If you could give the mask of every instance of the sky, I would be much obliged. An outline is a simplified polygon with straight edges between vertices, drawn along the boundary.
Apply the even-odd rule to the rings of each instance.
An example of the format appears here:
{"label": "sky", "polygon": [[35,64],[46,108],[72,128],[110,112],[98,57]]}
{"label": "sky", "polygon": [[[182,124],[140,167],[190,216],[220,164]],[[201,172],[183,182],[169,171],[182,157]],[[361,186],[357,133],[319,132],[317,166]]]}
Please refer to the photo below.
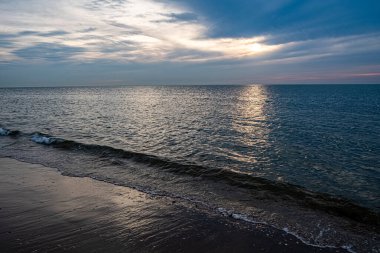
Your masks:
{"label": "sky", "polygon": [[297,84],[380,83],[380,1],[373,0],[192,0],[5,0],[0,0],[0,87],[37,86],[132,85],[243,84]]}

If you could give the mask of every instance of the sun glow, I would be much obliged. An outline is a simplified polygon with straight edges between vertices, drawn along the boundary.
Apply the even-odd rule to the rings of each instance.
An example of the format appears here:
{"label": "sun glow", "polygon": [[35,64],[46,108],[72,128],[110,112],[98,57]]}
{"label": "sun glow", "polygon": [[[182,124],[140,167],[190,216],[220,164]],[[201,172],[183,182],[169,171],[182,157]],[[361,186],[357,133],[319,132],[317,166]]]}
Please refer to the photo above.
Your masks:
{"label": "sun glow", "polygon": [[259,52],[263,51],[263,47],[262,45],[258,43],[253,43],[255,44],[250,45],[250,49],[254,52]]}

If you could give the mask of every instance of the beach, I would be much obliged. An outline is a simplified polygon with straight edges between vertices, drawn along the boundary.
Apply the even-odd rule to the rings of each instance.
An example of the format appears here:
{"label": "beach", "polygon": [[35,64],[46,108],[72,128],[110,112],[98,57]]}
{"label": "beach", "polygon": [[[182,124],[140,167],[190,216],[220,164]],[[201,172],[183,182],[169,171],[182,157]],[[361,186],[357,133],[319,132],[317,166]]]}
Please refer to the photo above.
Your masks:
{"label": "beach", "polygon": [[227,217],[217,217],[212,214],[191,208],[164,197],[153,197],[128,187],[118,186],[88,178],[80,178],[63,176],[57,170],[40,165],[21,162],[7,158],[0,158],[0,244],[1,252],[106,252],[345,252],[342,250],[307,246],[292,236],[280,231],[259,225],[245,225]]}
{"label": "beach", "polygon": [[0,1],[0,253],[35,252],[239,252],[297,253],[319,252],[380,253],[380,1],[331,0],[327,1],[250,1],[88,0],[66,1],[32,0]]}

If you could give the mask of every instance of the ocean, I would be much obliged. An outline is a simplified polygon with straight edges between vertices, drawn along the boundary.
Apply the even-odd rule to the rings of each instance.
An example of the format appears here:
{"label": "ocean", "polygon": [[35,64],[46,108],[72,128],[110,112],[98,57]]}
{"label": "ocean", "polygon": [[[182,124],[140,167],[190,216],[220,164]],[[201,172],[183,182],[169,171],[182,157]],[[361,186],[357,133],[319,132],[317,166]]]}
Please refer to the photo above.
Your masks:
{"label": "ocean", "polygon": [[[0,156],[7,157],[57,168],[65,175],[93,178],[115,184],[134,188],[156,196],[162,196],[186,201],[198,208],[208,209],[241,221],[270,225],[295,235],[308,244],[327,247],[336,245],[336,234],[348,229],[339,227],[339,222],[329,216],[319,216],[321,212],[373,225],[378,229],[380,204],[380,85],[249,85],[245,86],[140,86],[106,87],[32,88],[0,88]],[[304,208],[310,208],[319,212],[304,216]]]}

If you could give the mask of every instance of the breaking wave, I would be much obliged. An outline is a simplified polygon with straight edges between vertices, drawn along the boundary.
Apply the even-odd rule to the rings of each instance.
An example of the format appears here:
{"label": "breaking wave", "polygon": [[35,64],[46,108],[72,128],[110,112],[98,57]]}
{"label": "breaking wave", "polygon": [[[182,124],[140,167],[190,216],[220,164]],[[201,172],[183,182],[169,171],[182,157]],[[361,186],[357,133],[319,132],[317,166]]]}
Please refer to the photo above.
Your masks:
{"label": "breaking wave", "polygon": [[[331,214],[347,218],[367,224],[380,225],[380,215],[372,210],[368,208],[360,206],[345,199],[322,193],[312,192],[302,187],[283,182],[273,181],[263,178],[253,176],[249,174],[224,169],[207,167],[200,165],[188,163],[180,163],[169,159],[147,154],[135,152],[103,145],[88,144],[56,137],[41,133],[23,134],[29,137],[30,140],[36,143],[45,145],[59,149],[85,153],[101,157],[105,157],[132,160],[132,161],[161,170],[170,172],[176,174],[183,174],[201,178],[205,178],[216,181],[223,182],[228,184],[246,189],[251,189],[257,191],[263,191],[274,196],[279,196],[285,200],[295,201],[301,205],[306,207],[324,211]],[[16,135],[21,134],[19,131],[12,131],[4,128],[0,128],[0,135]]]}
{"label": "breaking wave", "polygon": [[19,134],[20,132],[16,130],[11,130],[4,128],[0,127],[0,136],[14,136]]}

